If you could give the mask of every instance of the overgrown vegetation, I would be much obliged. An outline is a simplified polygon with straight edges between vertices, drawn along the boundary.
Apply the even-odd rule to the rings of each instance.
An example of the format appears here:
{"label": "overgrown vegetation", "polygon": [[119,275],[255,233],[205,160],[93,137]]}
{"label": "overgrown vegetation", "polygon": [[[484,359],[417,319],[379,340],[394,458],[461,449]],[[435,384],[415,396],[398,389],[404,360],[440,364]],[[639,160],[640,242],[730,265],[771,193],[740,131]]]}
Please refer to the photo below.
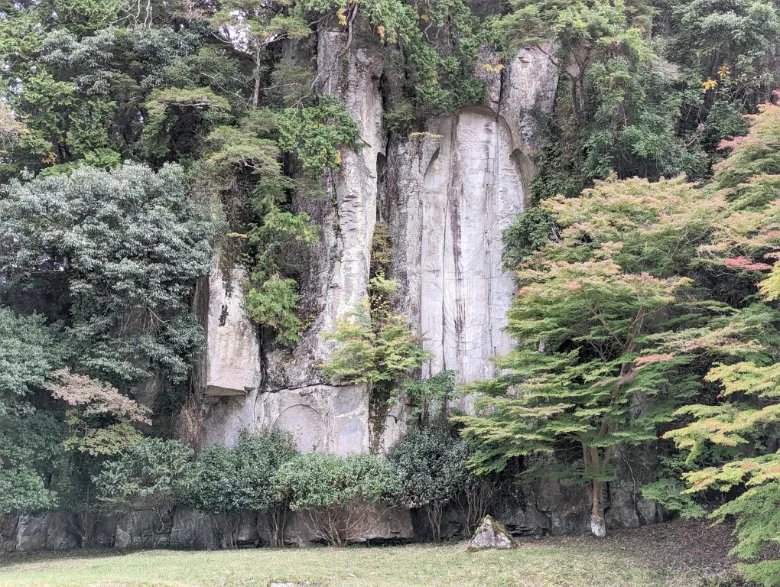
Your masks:
{"label": "overgrown vegetation", "polygon": [[[681,496],[681,485],[671,478],[654,484],[645,493],[690,517],[705,511],[685,494],[700,494],[708,490],[738,491],[711,515],[718,520],[736,516],[739,543],[732,553],[751,560],[777,541],[778,458],[776,429],[779,419],[775,376],[778,344],[776,275],[778,199],[773,189],[780,132],[780,106],[764,104],[748,136],[722,144],[732,152],[716,169],[712,183],[701,188],[680,179],[651,183],[639,179],[600,182],[577,198],[554,197],[543,202],[540,208],[554,220],[558,232],[518,265],[519,295],[509,315],[509,329],[519,342],[513,353],[496,361],[503,375],[470,388],[484,393],[482,414],[457,418],[464,426],[463,434],[481,446],[471,461],[478,471],[503,470],[511,460],[530,454],[550,453],[560,466],[526,470],[522,475],[567,476],[588,484],[591,499],[593,533],[604,535],[603,484],[613,476],[612,461],[621,446],[655,439],[660,429],[675,442],[684,458],[677,465],[689,487]],[[747,576],[763,585],[777,584],[777,561],[770,559],[742,566]]]}
{"label": "overgrown vegetation", "polygon": [[[444,508],[464,508],[467,529],[485,510],[495,488],[487,474],[520,471],[520,482],[546,476],[581,485],[590,493],[594,534],[606,533],[604,497],[618,457],[627,447],[663,438],[661,469],[643,494],[685,517],[735,518],[744,574],[757,583],[777,586],[780,569],[766,547],[778,546],[780,500],[778,449],[778,302],[780,109],[768,103],[777,75],[778,12],[770,0],[510,0],[507,4],[441,0],[320,0],[250,1],[22,0],[0,3],[0,439],[0,513],[35,514],[54,509],[64,512],[82,546],[88,546],[101,515],[124,515],[140,502],[158,514],[160,529],[170,508],[191,507],[210,514],[226,547],[237,546],[239,518],[255,519],[259,535],[281,546],[288,511],[296,511],[321,541],[339,546],[361,538],[369,518],[392,506],[423,510],[439,540]],[[457,416],[458,434],[444,427],[454,398],[456,374],[446,371],[419,379],[430,354],[399,308],[390,229],[377,221],[365,301],[334,326],[332,352],[321,369],[334,382],[368,384],[373,407],[404,403],[411,432],[385,457],[298,454],[291,439],[278,432],[242,436],[234,447],[213,446],[196,454],[201,406],[189,392],[191,365],[204,344],[203,328],[191,312],[196,282],[208,274],[216,257],[227,276],[235,262],[248,269],[244,308],[259,328],[263,350],[294,348],[308,327],[300,285],[312,272],[308,250],[321,238],[314,211],[339,202],[332,192],[347,153],[364,147],[358,124],[311,67],[317,32],[343,31],[336,62],[342,67],[356,49],[381,52],[384,70],[376,75],[389,145],[468,104],[483,104],[488,76],[500,81],[520,48],[536,47],[560,74],[552,113],[536,112],[535,132],[541,143],[528,209],[504,235],[504,266],[517,275],[519,293],[508,318],[516,349],[498,360],[499,376],[465,389],[483,393],[475,414]],[[544,468],[528,466],[533,455],[546,454]]]}
{"label": "overgrown vegetation", "polygon": [[369,283],[370,298],[364,301],[351,317],[339,322],[330,337],[339,343],[329,359],[322,367],[324,372],[333,379],[355,383],[367,383],[371,392],[387,396],[393,385],[407,379],[430,358],[430,353],[422,348],[421,340],[410,328],[405,317],[393,311],[390,295],[397,289],[397,282],[380,274],[373,278]]}
{"label": "overgrown vegetation", "polygon": [[471,455],[471,448],[465,440],[454,437],[452,431],[445,428],[437,427],[415,429],[409,432],[404,439],[394,446],[389,457],[398,470],[399,495],[398,500],[405,507],[424,510],[431,528],[433,541],[441,541],[442,516],[445,508],[457,502],[468,488],[469,484],[474,481],[472,472],[463,465]]}

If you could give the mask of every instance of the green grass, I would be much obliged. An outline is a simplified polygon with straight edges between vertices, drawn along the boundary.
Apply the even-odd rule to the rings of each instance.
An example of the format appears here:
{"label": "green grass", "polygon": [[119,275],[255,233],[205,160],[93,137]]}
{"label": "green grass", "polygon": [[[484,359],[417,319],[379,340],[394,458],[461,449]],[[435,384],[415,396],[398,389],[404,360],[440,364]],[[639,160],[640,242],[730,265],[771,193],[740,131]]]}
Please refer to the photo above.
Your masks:
{"label": "green grass", "polygon": [[663,561],[624,551],[616,543],[602,544],[592,541],[569,545],[547,544],[543,541],[527,541],[514,551],[467,552],[464,544],[420,545],[366,548],[256,549],[235,551],[191,552],[158,550],[118,554],[114,551],[92,551],[10,558],[0,565],[0,586],[135,586],[146,585],[191,586],[265,586],[272,582],[304,582],[310,585],[391,586],[435,585],[536,586],[603,586],[697,585],[702,577],[701,572],[663,567]]}

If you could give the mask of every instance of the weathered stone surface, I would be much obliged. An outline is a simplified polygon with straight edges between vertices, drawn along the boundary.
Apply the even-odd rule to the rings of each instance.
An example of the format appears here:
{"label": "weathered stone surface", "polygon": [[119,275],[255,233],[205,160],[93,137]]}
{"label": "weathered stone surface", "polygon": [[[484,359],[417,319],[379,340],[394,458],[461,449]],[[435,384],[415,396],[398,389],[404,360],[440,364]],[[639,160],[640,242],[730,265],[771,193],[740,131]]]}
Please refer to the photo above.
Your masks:
{"label": "weathered stone surface", "polygon": [[261,379],[260,348],[255,328],[249,319],[243,307],[244,293],[243,289],[248,279],[246,269],[238,265],[228,268],[220,267],[219,258],[215,256],[215,262],[208,281],[208,313],[206,325],[207,344],[204,394],[212,396],[233,395],[245,396],[249,392],[257,389]]}
{"label": "weathered stone surface", "polygon": [[663,521],[663,516],[661,510],[655,502],[644,499],[641,492],[642,486],[654,480],[658,466],[658,456],[653,443],[644,446],[628,447],[623,447],[615,454],[616,478],[608,484],[608,500],[605,515],[608,528],[631,528]]}
{"label": "weathered stone surface", "polygon": [[45,548],[48,525],[48,516],[44,515],[42,516],[20,516],[17,527],[15,550],[20,551],[44,550]]}
{"label": "weathered stone surface", "polygon": [[117,519],[114,542],[114,546],[119,549],[132,548],[154,548],[169,545],[171,532],[174,522],[174,512],[172,507],[164,507],[155,510],[151,509],[139,509],[128,512]]}
{"label": "weathered stone surface", "polygon": [[229,447],[234,446],[238,441],[243,430],[255,430],[255,416],[256,404],[259,393],[256,389],[244,396],[218,397],[207,398],[205,402],[206,418],[203,434],[203,446],[209,446],[219,444]]}
{"label": "weathered stone surface", "polygon": [[534,504],[537,510],[549,518],[551,534],[577,534],[589,532],[590,527],[590,501],[587,490],[581,486],[566,485],[557,480],[545,479],[532,484],[526,489],[530,502]]}
{"label": "weathered stone surface", "polygon": [[300,452],[319,451],[345,455],[368,451],[369,444],[368,415],[368,395],[364,385],[340,386],[315,385],[303,388],[262,394],[256,405],[256,429],[277,428],[291,432]]}
{"label": "weathered stone surface", "polygon": [[404,403],[400,402],[388,406],[386,411],[381,419],[373,418],[371,424],[374,426],[378,425],[382,427],[378,431],[371,429],[371,437],[379,439],[379,445],[374,448],[383,454],[387,454],[394,445],[405,435],[408,428],[409,412],[409,407]]}
{"label": "weathered stone surface", "polygon": [[501,231],[524,206],[522,171],[517,163],[514,143],[506,121],[487,108],[474,107],[430,125],[430,134],[392,144],[388,161],[388,183],[392,192],[387,194],[393,249],[392,273],[402,284],[402,307],[414,326],[423,334],[425,347],[434,352],[436,357],[423,367],[423,376],[431,376],[444,369],[456,370],[459,381],[470,381],[491,376],[494,372],[490,357],[511,350],[511,341],[502,329],[506,322],[505,314],[513,298],[514,285],[512,276],[501,268]]}
{"label": "weathered stone surface", "polygon": [[521,49],[515,57],[507,66],[507,70],[504,74],[504,79],[498,112],[504,117],[510,127],[517,148],[529,158],[542,147],[543,135],[537,127],[538,113],[548,113],[553,111],[558,81],[558,73],[553,57],[555,50],[550,44],[541,44],[534,47]]}
{"label": "weathered stone surface", "polygon": [[488,549],[509,549],[517,547],[517,543],[502,524],[488,515],[483,518],[476,530],[468,545],[468,549],[472,551]]}
{"label": "weathered stone surface", "polygon": [[344,105],[359,129],[361,148],[357,150],[341,149],[342,161],[338,172],[326,173],[324,181],[329,200],[312,202],[310,198],[301,198],[297,205],[314,219],[320,227],[319,241],[312,247],[307,274],[304,278],[304,304],[312,317],[312,324],[291,354],[277,350],[268,353],[266,390],[292,389],[327,383],[316,366],[326,359],[335,345],[334,341],[326,339],[325,334],[333,330],[337,321],[355,311],[366,296],[369,277],[371,245],[376,221],[377,193],[378,189],[377,158],[383,154],[386,140],[382,130],[383,105],[379,87],[387,55],[377,43],[376,35],[359,17],[354,24],[352,44],[347,49],[348,35],[341,26],[333,30],[325,28],[318,32],[317,63],[317,85],[321,92],[337,96],[340,103]]}
{"label": "weathered stone surface", "polygon": [[[411,542],[415,537],[410,510],[402,508],[388,508],[384,504],[365,506],[364,517],[354,530],[355,534],[348,540],[352,543],[392,543]],[[303,547],[310,546],[317,542],[316,538],[305,513],[291,512],[288,518],[285,533],[285,540],[287,544]]]}
{"label": "weathered stone surface", "polygon": [[12,514],[5,514],[0,516],[0,554],[9,553],[15,550],[16,535],[18,520],[19,516]]}
{"label": "weathered stone surface", "polygon": [[201,318],[206,330],[207,344],[193,378],[193,383],[204,410],[206,420],[201,441],[204,446],[219,444],[231,446],[236,444],[243,429],[252,427],[254,419],[254,404],[262,378],[261,352],[256,328],[249,319],[243,306],[247,273],[245,268],[236,265],[229,269],[220,266],[220,253],[214,257],[214,267],[207,278],[199,283],[196,294],[195,311]]}
{"label": "weathered stone surface", "polygon": [[501,493],[499,498],[493,508],[494,513],[497,519],[501,520],[509,532],[514,536],[540,536],[549,534],[551,529],[550,518],[538,510],[532,500],[526,500],[523,490],[511,491],[507,489]]}
{"label": "weathered stone surface", "polygon": [[177,508],[174,515],[173,526],[171,530],[169,545],[173,548],[183,548],[199,550],[215,550],[219,548],[219,543],[216,530],[212,521],[211,516],[207,513],[185,508]]}
{"label": "weathered stone surface", "polygon": [[16,528],[14,550],[19,551],[52,550],[63,550],[77,547],[78,541],[68,521],[68,514],[53,512],[39,516],[19,516]]}
{"label": "weathered stone surface", "polygon": [[494,372],[490,357],[511,351],[511,340],[503,330],[514,291],[513,277],[501,268],[502,239],[501,232],[524,207],[524,195],[520,171],[512,157],[513,146],[509,130],[504,121],[488,110],[470,109],[443,120],[437,134],[441,134],[439,149],[425,171],[418,205],[422,208],[420,225],[414,228],[421,242],[421,261],[417,277],[420,281],[420,328],[425,336],[425,346],[434,353],[434,358],[423,368],[425,377],[446,369],[455,369],[460,380],[467,381],[488,377]]}
{"label": "weathered stone surface", "polygon": [[395,507],[390,509],[385,506],[375,506],[372,513],[371,522],[362,534],[361,540],[370,543],[395,542],[406,542],[414,539],[414,534],[412,524],[410,511],[408,509]]}
{"label": "weathered stone surface", "polygon": [[[501,269],[502,232],[516,213],[524,209],[527,190],[535,171],[531,158],[540,145],[534,123],[534,111],[548,112],[552,109],[558,73],[543,48],[522,50],[501,72],[497,58],[483,49],[477,74],[489,86],[483,106],[466,107],[457,115],[427,122],[426,134],[391,140],[387,156],[388,179],[380,201],[389,219],[393,249],[392,274],[402,283],[401,306],[415,327],[425,335],[425,345],[437,355],[423,370],[423,376],[433,375],[444,369],[455,369],[460,382],[490,377],[494,372],[490,358],[511,349],[511,341],[502,330],[514,292],[513,278]],[[472,402],[467,399],[459,407],[469,410]]]}

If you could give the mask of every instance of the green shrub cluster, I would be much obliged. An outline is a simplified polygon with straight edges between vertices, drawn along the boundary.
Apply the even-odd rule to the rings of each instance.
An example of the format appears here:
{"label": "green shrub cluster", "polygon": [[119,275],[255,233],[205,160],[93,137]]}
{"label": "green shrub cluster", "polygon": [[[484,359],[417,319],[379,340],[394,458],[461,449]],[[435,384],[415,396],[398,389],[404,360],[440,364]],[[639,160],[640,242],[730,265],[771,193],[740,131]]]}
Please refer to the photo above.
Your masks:
{"label": "green shrub cluster", "polygon": [[[296,512],[316,540],[339,546],[358,541],[387,509],[394,507],[418,509],[428,516],[435,541],[441,539],[441,521],[444,508],[462,508],[471,528],[489,505],[486,501],[473,511],[468,509],[483,488],[465,465],[472,452],[471,446],[444,427],[415,428],[394,447],[388,457],[369,454],[343,456],[321,453],[298,454],[289,434],[273,431],[255,435],[244,431],[235,447],[213,446],[196,455],[192,449],[179,441],[140,437],[128,443],[121,452],[108,456],[92,473],[93,500],[80,513],[84,521],[84,545],[89,541],[91,529],[101,515],[121,515],[137,508],[154,511],[161,522],[174,506],[189,507],[209,514],[225,548],[235,548],[241,519],[254,519],[260,536],[267,536],[272,546],[284,546],[285,528],[289,512]],[[4,513],[37,513],[63,507],[56,493],[46,489],[34,468],[5,469],[0,476],[0,486],[8,489],[0,502]]]}

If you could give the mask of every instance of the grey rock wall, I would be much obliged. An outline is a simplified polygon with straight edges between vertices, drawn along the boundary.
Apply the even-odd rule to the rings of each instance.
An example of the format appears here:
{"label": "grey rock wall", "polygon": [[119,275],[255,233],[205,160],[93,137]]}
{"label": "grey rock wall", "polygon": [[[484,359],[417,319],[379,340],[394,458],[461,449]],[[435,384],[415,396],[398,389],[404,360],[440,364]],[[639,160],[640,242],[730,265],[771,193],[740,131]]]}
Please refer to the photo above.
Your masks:
{"label": "grey rock wall", "polygon": [[534,173],[531,157],[538,147],[534,116],[552,109],[558,74],[543,49],[526,49],[502,69],[494,55],[484,51],[476,72],[488,84],[484,103],[465,107],[457,114],[428,121],[428,132],[390,138],[384,130],[381,85],[391,50],[377,44],[376,35],[358,18],[352,40],[342,28],[318,32],[317,83],[320,91],[338,96],[360,129],[361,149],[343,150],[341,168],[323,178],[327,200],[300,199],[296,204],[321,226],[319,243],[312,250],[302,292],[311,323],[295,350],[265,348],[261,365],[257,335],[241,309],[242,282],[247,277],[236,267],[226,285],[224,268],[211,273],[207,304],[208,350],[199,388],[207,406],[206,443],[234,444],[242,428],[256,431],[276,426],[292,432],[302,448],[347,453],[370,449],[385,451],[404,434],[407,416],[402,406],[393,406],[384,414],[371,414],[365,386],[333,386],[318,369],[336,344],[327,337],[338,321],[356,310],[367,294],[373,233],[377,220],[389,223],[393,261],[389,272],[401,283],[397,304],[435,356],[422,370],[425,377],[446,369],[456,370],[460,381],[471,381],[493,375],[492,357],[510,350],[512,342],[503,330],[514,291],[512,276],[501,269],[502,231],[525,206],[528,185]]}
{"label": "grey rock wall", "polygon": [[208,307],[206,320],[207,352],[205,356],[205,379],[203,393],[208,396],[238,396],[243,397],[259,388],[261,381],[261,362],[260,347],[256,329],[249,319],[243,307],[244,291],[248,278],[246,269],[239,265],[225,267],[218,257],[215,257],[214,266],[208,277]]}
{"label": "grey rock wall", "polygon": [[513,277],[501,269],[502,238],[501,232],[524,207],[525,196],[519,167],[513,158],[514,146],[509,129],[503,119],[490,110],[481,107],[466,109],[457,115],[443,119],[436,130],[438,146],[407,200],[406,205],[419,211],[406,224],[405,243],[420,261],[406,268],[409,287],[420,298],[412,303],[419,306],[419,330],[424,336],[424,346],[433,352],[434,358],[424,367],[423,376],[428,377],[446,369],[455,370],[460,381],[470,381],[490,377],[494,371],[490,357],[509,352],[512,340],[502,331],[514,291]]}
{"label": "grey rock wall", "polygon": [[345,455],[367,452],[369,448],[369,403],[365,388],[357,385],[337,387],[325,385],[314,385],[302,388],[262,394],[257,403],[255,426],[260,429],[276,428],[289,431],[293,436],[299,451],[306,453],[316,451]]}
{"label": "grey rock wall", "polygon": [[512,343],[503,330],[515,288],[511,274],[501,270],[502,232],[517,213],[525,209],[527,192],[535,171],[531,157],[540,146],[536,126],[538,114],[552,111],[558,75],[544,48],[524,49],[502,69],[497,58],[484,50],[475,73],[488,85],[483,104],[466,107],[456,115],[429,121],[427,132],[392,141],[387,156],[388,179],[382,201],[390,225],[393,250],[393,275],[403,283],[402,305],[411,322],[424,337],[426,348],[434,352],[434,358],[423,370],[423,376],[431,376],[445,369],[455,370],[459,381],[468,382],[494,375],[491,358],[509,351]]}

